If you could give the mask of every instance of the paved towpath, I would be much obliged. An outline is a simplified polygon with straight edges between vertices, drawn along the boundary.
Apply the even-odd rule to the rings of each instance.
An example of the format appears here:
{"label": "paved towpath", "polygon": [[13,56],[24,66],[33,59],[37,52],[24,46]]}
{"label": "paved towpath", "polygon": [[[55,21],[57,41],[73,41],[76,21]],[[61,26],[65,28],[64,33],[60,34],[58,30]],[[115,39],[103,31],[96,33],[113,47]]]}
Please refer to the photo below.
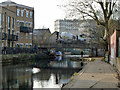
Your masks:
{"label": "paved towpath", "polygon": [[83,69],[83,70],[78,73],[79,74],[75,76],[68,84],[63,87],[64,88],[118,88],[118,83],[117,74],[111,65],[105,62],[101,61],[101,58],[96,58],[95,61],[88,63]]}

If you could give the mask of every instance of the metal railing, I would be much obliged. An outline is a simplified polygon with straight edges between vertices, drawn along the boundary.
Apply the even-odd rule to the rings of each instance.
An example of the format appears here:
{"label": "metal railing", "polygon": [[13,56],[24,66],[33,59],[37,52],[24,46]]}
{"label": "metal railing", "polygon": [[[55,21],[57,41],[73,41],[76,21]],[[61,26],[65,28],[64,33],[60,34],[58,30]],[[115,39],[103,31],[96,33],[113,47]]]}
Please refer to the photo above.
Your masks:
{"label": "metal railing", "polygon": [[[25,53],[35,53],[35,49],[33,48],[26,48],[14,47],[4,47],[2,50],[2,54],[12,54]],[[5,52],[7,53],[4,53]]]}
{"label": "metal railing", "polygon": [[32,32],[32,27],[30,27],[20,26],[20,32],[28,33]]}

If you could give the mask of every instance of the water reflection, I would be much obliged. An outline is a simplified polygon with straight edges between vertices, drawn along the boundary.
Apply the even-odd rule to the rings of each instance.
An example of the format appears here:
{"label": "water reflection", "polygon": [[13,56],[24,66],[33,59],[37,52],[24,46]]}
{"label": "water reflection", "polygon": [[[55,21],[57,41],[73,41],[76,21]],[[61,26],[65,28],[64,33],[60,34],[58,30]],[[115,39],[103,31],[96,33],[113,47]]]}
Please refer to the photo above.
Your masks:
{"label": "water reflection", "polygon": [[40,72],[40,69],[38,68],[33,68],[32,71],[34,74]]}
{"label": "water reflection", "polygon": [[[14,66],[16,65],[4,66],[3,69],[3,88],[18,88],[22,90],[24,89],[22,88],[29,88],[29,90],[33,90],[33,88],[59,88],[63,86],[61,85],[68,83],[68,82],[70,79],[70,78],[74,72],[78,72],[79,71],[78,66],[80,69],[81,65],[79,62],[72,62],[67,59],[63,59],[60,61],[51,61],[48,63],[50,67],[54,67],[54,69],[52,68],[53,69],[46,68],[48,69],[43,68],[39,68],[33,67],[33,65],[27,65],[29,66],[24,65],[20,65]],[[41,63],[42,62],[37,62],[35,65],[40,65]],[[62,67],[60,68],[56,68],[55,70],[55,67]],[[71,69],[68,68],[71,67]],[[67,69],[64,69],[65,68]]]}
{"label": "water reflection", "polygon": [[[70,59],[68,58],[63,58],[62,56],[58,56],[57,58],[56,56],[56,61],[50,61],[49,66],[49,67],[56,68],[82,68],[81,63],[81,62],[74,61],[70,61]],[[39,66],[39,65],[38,64],[38,66]]]}
{"label": "water reflection", "polygon": [[5,68],[3,66],[3,88],[29,88],[31,90],[33,86],[33,84],[32,81],[33,83],[32,76],[32,72],[28,72],[24,71],[28,68],[24,68],[23,66],[23,68],[10,66]]}
{"label": "water reflection", "polygon": [[62,56],[56,56],[56,60],[60,61],[61,59],[62,61]]}
{"label": "water reflection", "polygon": [[60,84],[56,83],[56,78],[55,74],[51,74],[49,80],[40,80],[34,79],[33,82],[34,80],[33,88],[52,88],[50,87],[55,88],[61,88],[62,86],[62,84]]}

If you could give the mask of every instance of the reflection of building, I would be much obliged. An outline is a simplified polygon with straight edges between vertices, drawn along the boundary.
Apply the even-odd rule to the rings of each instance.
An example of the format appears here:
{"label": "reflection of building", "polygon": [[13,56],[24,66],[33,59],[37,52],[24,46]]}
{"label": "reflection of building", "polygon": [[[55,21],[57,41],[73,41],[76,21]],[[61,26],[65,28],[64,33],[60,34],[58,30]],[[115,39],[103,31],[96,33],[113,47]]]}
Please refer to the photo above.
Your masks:
{"label": "reflection of building", "polygon": [[3,22],[1,23],[0,23],[2,34],[2,47],[24,47],[28,48],[32,47],[32,34],[34,26],[34,8],[18,4],[14,3],[16,2],[9,1],[5,1],[5,2],[0,3],[0,22]]}
{"label": "reflection of building", "polygon": [[49,27],[48,29],[35,29],[33,32],[33,45],[34,47],[36,43],[39,48],[41,45],[45,45],[49,43],[49,38],[51,34],[50,29],[49,31]]}
{"label": "reflection of building", "polygon": [[33,90],[33,79],[32,72],[29,72],[31,71],[26,72],[22,69],[17,69],[19,68],[15,69],[17,68],[8,67],[7,68],[3,68],[3,78],[2,76],[3,80],[2,81],[3,89],[9,88],[7,89],[12,88],[29,88],[29,90]]}

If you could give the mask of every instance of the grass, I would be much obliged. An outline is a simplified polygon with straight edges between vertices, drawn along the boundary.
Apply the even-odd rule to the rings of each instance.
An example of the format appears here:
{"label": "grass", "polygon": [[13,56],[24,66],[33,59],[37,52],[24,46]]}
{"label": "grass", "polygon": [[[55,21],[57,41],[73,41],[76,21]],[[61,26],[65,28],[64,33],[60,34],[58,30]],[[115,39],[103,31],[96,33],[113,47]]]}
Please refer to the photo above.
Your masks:
{"label": "grass", "polygon": [[101,61],[106,62],[105,58],[102,58]]}
{"label": "grass", "polygon": [[78,73],[75,72],[71,77],[71,80],[69,81],[72,81],[73,77],[77,75]]}
{"label": "grass", "polygon": [[117,57],[117,59],[120,59],[120,57]]}
{"label": "grass", "polygon": [[96,60],[92,58],[90,61],[92,62]]}

